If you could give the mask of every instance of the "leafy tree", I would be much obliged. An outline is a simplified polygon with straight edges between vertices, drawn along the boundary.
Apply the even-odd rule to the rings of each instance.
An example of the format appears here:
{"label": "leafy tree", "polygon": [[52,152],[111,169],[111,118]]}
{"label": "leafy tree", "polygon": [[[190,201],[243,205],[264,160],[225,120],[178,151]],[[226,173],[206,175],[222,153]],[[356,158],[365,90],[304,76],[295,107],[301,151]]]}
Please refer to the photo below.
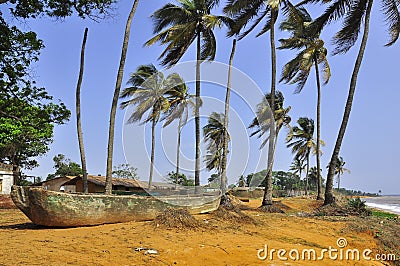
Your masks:
{"label": "leafy tree", "polygon": [[169,174],[168,172],[167,179],[168,181],[174,184],[177,184],[183,186],[194,186],[194,180],[190,178],[186,177],[187,176],[181,173],[178,177],[174,176],[177,174],[174,172],[170,172]]}
{"label": "leafy tree", "polygon": [[179,61],[194,41],[196,41],[196,85],[195,134],[196,141],[195,154],[195,183],[196,187],[200,185],[200,120],[199,111],[201,103],[200,96],[200,87],[201,83],[200,76],[200,65],[203,60],[214,60],[216,52],[216,40],[213,32],[214,28],[221,27],[223,23],[228,23],[227,17],[211,15],[211,10],[220,2],[217,0],[206,0],[202,1],[196,0],[178,0],[178,5],[169,3],[158,10],[151,15],[154,23],[154,32],[155,36],[145,43],[150,46],[157,42],[167,46],[160,56],[162,66],[163,65],[171,66],[179,62]]}
{"label": "leafy tree", "polygon": [[[320,156],[321,152],[320,143],[321,97],[321,82],[319,65],[323,65],[321,71],[323,73],[322,78],[323,83],[327,84],[331,76],[329,63],[326,56],[327,54],[327,50],[324,46],[324,41],[319,38],[319,35],[307,29],[312,21],[311,17],[307,11],[303,8],[294,8],[293,6],[288,14],[287,19],[280,24],[280,29],[286,31],[290,31],[291,35],[288,39],[280,39],[281,45],[278,49],[295,49],[300,50],[296,57],[288,62],[284,67],[282,73],[281,81],[292,84],[297,84],[296,93],[301,92],[305,85],[313,66],[315,67],[317,94],[317,108],[316,112],[317,116],[317,130],[316,151],[317,167],[320,172]],[[322,199],[322,181],[318,180],[317,199]]]}
{"label": "leafy tree", "polygon": [[324,178],[322,178],[321,171],[320,172],[319,176],[316,174],[318,173],[317,168],[316,166],[312,167],[311,166],[309,173],[309,185],[311,190],[315,190],[318,189],[318,183],[320,179],[323,183],[324,182]]}
{"label": "leafy tree", "polygon": [[64,154],[59,154],[53,157],[54,166],[52,167],[56,170],[54,174],[50,174],[48,175],[46,180],[50,180],[57,177],[62,176],[78,176],[83,174],[83,171],[81,167],[78,163],[73,162],[68,158],[66,158]]}
{"label": "leafy tree", "polygon": [[118,178],[133,179],[138,180],[139,178],[138,174],[137,173],[137,168],[133,167],[129,164],[120,164],[116,166],[115,165],[112,173],[113,175],[113,177]]}
{"label": "leafy tree", "polygon": [[152,122],[152,127],[151,162],[149,180],[149,188],[150,190],[153,175],[155,146],[155,128],[157,123],[160,119],[162,113],[168,111],[170,104],[164,94],[169,90],[176,86],[181,86],[181,82],[176,83],[176,81],[179,76],[175,73],[169,75],[165,78],[162,72],[159,72],[154,65],[150,64],[151,65],[142,65],[137,68],[136,72],[132,73],[128,83],[133,86],[124,89],[119,98],[130,98],[130,99],[121,103],[121,108],[126,108],[131,105],[135,106],[135,108],[128,120],[128,123],[133,123],[141,121],[144,114],[148,111],[149,115],[143,121],[143,123]]}
{"label": "leafy tree", "polygon": [[[354,66],[352,74],[345,108],[341,124],[329,164],[326,186],[324,206],[335,203],[335,199],[333,195],[333,183],[335,172],[336,164],[350,116],[359,72],[364,55],[369,34],[371,12],[373,4],[373,0],[358,0],[354,1],[342,0],[336,0],[327,2],[320,0],[305,0],[301,4],[312,3],[329,3],[329,6],[322,15],[315,20],[312,26],[317,33],[326,25],[338,19],[343,19],[342,27],[335,35],[333,41],[335,45],[334,55],[339,54],[343,54],[349,51],[356,43],[361,31],[362,37],[356,60]],[[397,0],[381,0],[381,12],[383,13],[384,19],[388,27],[388,31],[390,38],[386,46],[391,46],[398,40],[400,32],[400,24],[399,5]]]}
{"label": "leafy tree", "polygon": [[114,137],[115,127],[115,123],[116,111],[121,88],[124,71],[125,64],[129,41],[132,22],[135,13],[139,2],[139,0],[134,0],[126,23],[121,51],[121,55],[117,74],[116,83],[112,100],[110,113],[109,126],[108,140],[107,151],[106,174],[106,179],[105,194],[112,194],[112,177],[113,157]]}
{"label": "leafy tree", "polygon": [[[280,131],[283,126],[290,128],[289,124],[291,120],[290,116],[288,114],[291,108],[291,107],[284,108],[284,96],[280,91],[276,91],[273,98],[270,93],[268,93],[263,100],[257,107],[256,116],[248,128],[255,128],[254,132],[250,136],[257,135],[259,138],[265,134],[269,133],[268,137],[263,141],[260,148],[263,148],[266,144],[268,142],[273,144],[272,149],[269,145],[268,155],[268,170],[265,177],[266,181],[265,186],[265,191],[262,205],[264,206],[272,204],[272,172],[274,151],[276,147],[278,136]],[[271,105],[273,99],[275,101],[273,105]],[[270,108],[274,105],[274,109]],[[273,115],[271,110],[274,110]]]}
{"label": "leafy tree", "polygon": [[302,171],[305,170],[306,166],[304,163],[304,159],[296,158],[296,156],[293,160],[289,170],[292,171],[293,174],[298,176],[298,184],[297,188],[301,189],[300,188],[300,182],[302,175]]}

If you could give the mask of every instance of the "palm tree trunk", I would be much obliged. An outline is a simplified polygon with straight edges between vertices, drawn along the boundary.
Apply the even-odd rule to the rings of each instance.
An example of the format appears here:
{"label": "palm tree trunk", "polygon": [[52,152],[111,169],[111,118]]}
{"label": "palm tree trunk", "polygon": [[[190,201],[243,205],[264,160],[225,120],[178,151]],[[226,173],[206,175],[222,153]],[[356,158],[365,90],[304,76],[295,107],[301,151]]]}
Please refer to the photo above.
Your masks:
{"label": "palm tree trunk", "polygon": [[300,195],[301,195],[301,179],[302,169],[300,169],[299,174],[299,182],[298,187]]}
{"label": "palm tree trunk", "polygon": [[[268,153],[267,171],[266,180],[266,184],[263,199],[262,206],[272,205],[272,171],[274,159],[274,147],[275,127],[275,123],[271,123],[270,128],[270,133]],[[270,37],[271,59],[271,77],[270,106],[273,118],[275,113],[275,98],[276,76],[276,59],[275,36],[275,11],[271,9],[271,22]]]}
{"label": "palm tree trunk", "polygon": [[195,192],[199,192],[200,180],[200,118],[199,111],[201,102],[200,97],[200,69],[201,59],[200,55],[201,47],[200,31],[198,31],[197,36],[197,49],[196,72],[196,90],[195,94],[196,98],[195,115],[195,139],[196,143],[195,152]]}
{"label": "palm tree trunk", "polygon": [[175,189],[177,189],[178,181],[179,172],[180,154],[181,139],[182,121],[182,115],[179,120],[178,131],[177,148],[177,152],[176,169],[175,185]]}
{"label": "palm tree trunk", "polygon": [[307,154],[307,159],[306,174],[306,180],[305,191],[305,195],[308,195],[308,181],[309,169],[310,159],[309,161],[310,154],[310,150]]}
{"label": "palm tree trunk", "polygon": [[338,174],[338,193],[340,190],[340,171]]}
{"label": "palm tree trunk", "polygon": [[148,189],[150,190],[152,185],[152,181],[154,168],[154,163],[155,145],[155,127],[157,122],[153,115],[152,126],[152,131],[151,148],[151,160],[150,171],[149,178]]}
{"label": "palm tree trunk", "polygon": [[115,89],[111,107],[109,125],[109,131],[107,153],[106,180],[105,194],[112,194],[112,176],[113,154],[114,134],[115,128],[115,124],[116,110],[122,82],[126,57],[128,46],[131,26],[134,14],[135,14],[139,0],[135,0],[132,7],[128,17],[125,29],[123,44],[122,46],[120,62],[117,76]]}
{"label": "palm tree trunk", "polygon": [[81,102],[80,98],[81,90],[81,86],[83,77],[84,67],[84,59],[86,42],[87,40],[88,28],[85,28],[84,34],[81,51],[80,66],[78,81],[76,89],[76,110],[77,126],[77,130],[78,140],[80,152],[81,162],[83,174],[83,179],[82,177],[83,185],[83,191],[84,193],[88,193],[88,187],[87,172],[86,159],[84,147],[82,128],[81,121]]}
{"label": "palm tree trunk", "polygon": [[317,200],[321,200],[322,198],[322,178],[320,174],[321,169],[320,162],[320,131],[321,101],[321,87],[320,80],[318,62],[317,57],[318,56],[314,55],[314,61],[316,74],[317,90],[317,124],[317,142],[316,147],[317,151],[316,155],[317,173]]}
{"label": "palm tree trunk", "polygon": [[234,56],[236,47],[236,39],[233,40],[233,41],[231,53],[229,61],[228,77],[225,102],[225,107],[224,116],[225,114],[224,123],[224,131],[223,150],[221,166],[221,189],[223,193],[225,193],[227,188],[227,164],[228,142],[228,127],[229,119],[228,121],[229,111],[230,99],[232,66]]}
{"label": "palm tree trunk", "polygon": [[324,205],[335,204],[335,199],[333,195],[333,187],[334,173],[337,159],[339,155],[342,143],[349,119],[356,87],[357,80],[362,61],[364,55],[367,42],[368,38],[370,18],[373,0],[369,0],[367,6],[366,14],[365,17],[363,35],[360,47],[354,67],[353,72],[351,79],[349,91],[344,113],[341,125],[338,135],[330,161],[326,184],[325,197]]}

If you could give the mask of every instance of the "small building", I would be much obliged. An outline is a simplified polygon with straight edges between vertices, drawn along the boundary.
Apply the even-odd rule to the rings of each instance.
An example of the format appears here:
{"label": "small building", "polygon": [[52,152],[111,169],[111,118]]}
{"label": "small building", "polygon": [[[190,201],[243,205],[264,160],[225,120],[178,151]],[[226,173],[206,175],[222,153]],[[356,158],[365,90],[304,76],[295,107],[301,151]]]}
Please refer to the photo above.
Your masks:
{"label": "small building", "polygon": [[75,176],[61,176],[52,179],[33,184],[33,186],[41,186],[43,189],[53,191],[59,191],[72,192],[76,192],[75,190],[75,186],[69,185],[71,186],[65,185],[63,185],[67,182],[75,178]]}
{"label": "small building", "polygon": [[12,165],[5,164],[0,162],[0,194],[10,194],[11,190],[11,188],[14,182],[13,178],[13,174],[12,169],[13,169]]}

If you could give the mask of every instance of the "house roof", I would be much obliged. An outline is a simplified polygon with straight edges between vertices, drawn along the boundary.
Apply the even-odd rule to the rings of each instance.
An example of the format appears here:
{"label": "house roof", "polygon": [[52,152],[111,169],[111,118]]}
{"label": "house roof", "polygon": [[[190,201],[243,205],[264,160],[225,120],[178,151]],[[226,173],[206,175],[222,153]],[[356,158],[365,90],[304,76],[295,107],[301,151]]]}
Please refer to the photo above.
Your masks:
{"label": "house roof", "polygon": [[64,178],[65,179],[69,179],[66,182],[69,180],[71,180],[75,178],[77,176],[61,176],[48,180],[46,180],[33,184],[35,186],[40,186],[50,182],[54,182],[56,180]]}

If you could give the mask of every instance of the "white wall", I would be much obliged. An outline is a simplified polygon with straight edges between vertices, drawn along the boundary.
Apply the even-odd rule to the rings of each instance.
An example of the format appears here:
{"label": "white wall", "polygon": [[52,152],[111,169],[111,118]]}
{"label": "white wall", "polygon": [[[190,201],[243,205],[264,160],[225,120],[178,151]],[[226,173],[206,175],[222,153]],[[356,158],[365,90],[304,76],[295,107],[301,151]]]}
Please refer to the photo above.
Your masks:
{"label": "white wall", "polygon": [[2,179],[2,189],[0,192],[0,194],[10,194],[11,190],[11,186],[13,185],[13,180],[12,171],[8,171],[0,170],[0,179]]}

